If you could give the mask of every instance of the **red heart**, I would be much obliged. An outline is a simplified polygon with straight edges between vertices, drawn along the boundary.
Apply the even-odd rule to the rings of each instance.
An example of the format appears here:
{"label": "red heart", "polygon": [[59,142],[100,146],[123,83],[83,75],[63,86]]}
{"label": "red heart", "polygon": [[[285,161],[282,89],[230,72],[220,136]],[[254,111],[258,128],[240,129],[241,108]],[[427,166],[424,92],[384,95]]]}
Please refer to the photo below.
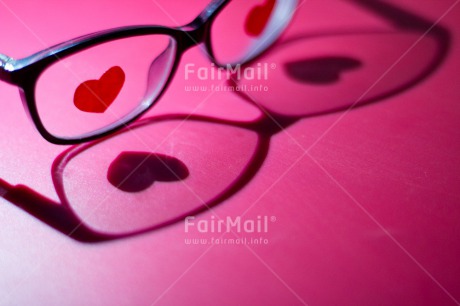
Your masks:
{"label": "red heart", "polygon": [[246,33],[250,36],[258,37],[263,31],[265,29],[273,11],[275,6],[276,0],[266,0],[264,4],[256,6],[251,10],[246,19],[245,26]]}
{"label": "red heart", "polygon": [[112,104],[120,92],[124,84],[125,78],[125,74],[121,67],[117,66],[112,67],[103,74],[99,80],[89,80],[82,83],[76,89],[74,96],[74,105],[81,111],[93,113],[102,113],[106,111],[108,107]]}

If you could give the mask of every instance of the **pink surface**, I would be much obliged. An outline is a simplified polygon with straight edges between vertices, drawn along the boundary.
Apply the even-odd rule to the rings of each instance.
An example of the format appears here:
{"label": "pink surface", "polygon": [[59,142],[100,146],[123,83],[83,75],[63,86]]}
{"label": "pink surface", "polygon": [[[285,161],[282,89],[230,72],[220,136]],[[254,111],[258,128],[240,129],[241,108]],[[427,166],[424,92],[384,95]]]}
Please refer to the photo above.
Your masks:
{"label": "pink surface", "polygon": [[[215,204],[211,210],[197,215],[187,233],[184,220],[138,236],[102,243],[82,243],[65,236],[4,199],[0,199],[0,305],[216,305],[457,305],[460,300],[459,158],[460,140],[458,121],[460,114],[458,85],[460,8],[454,0],[424,1],[390,1],[432,22],[440,19],[441,25],[450,32],[451,43],[439,66],[427,76],[425,63],[438,60],[443,48],[431,34],[420,40],[422,33],[396,27],[350,1],[307,1],[301,5],[293,23],[277,46],[260,60],[274,66],[265,85],[269,87],[269,93],[249,92],[247,96],[226,92],[188,92],[186,86],[222,86],[219,80],[203,81],[194,76],[186,81],[185,64],[194,63],[196,67],[211,67],[197,47],[186,53],[168,91],[146,117],[167,116],[139,129],[139,134],[125,133],[98,144],[79,154],[64,167],[65,186],[79,216],[87,214],[92,228],[111,232],[136,230],[132,224],[141,226],[166,220],[204,205],[188,194],[192,191],[203,201]],[[81,1],[73,3],[54,1],[39,4],[16,1],[0,1],[1,53],[18,58],[78,35],[118,26],[138,24],[185,24],[206,5],[207,1],[146,1]],[[11,185],[22,184],[55,201],[59,201],[51,177],[52,163],[67,147],[51,145],[41,138],[25,114],[16,87],[0,83],[0,100],[4,106],[0,116],[0,179]],[[191,173],[183,183],[155,181],[148,197],[112,191],[104,172],[122,151],[152,151],[181,159]],[[286,128],[272,136],[266,159],[239,188],[220,203],[211,202],[246,171],[260,135],[240,124],[256,122],[261,113],[248,99],[262,106]],[[201,219],[210,222],[240,216],[245,220],[267,220],[267,230],[253,233],[201,233],[196,225]],[[310,58],[339,58],[347,71],[337,83],[327,79],[313,85],[310,75],[294,69]],[[192,238],[223,242],[238,238],[262,244],[236,245],[187,244]],[[175,124],[169,114],[195,114],[167,141],[161,142]],[[114,198],[102,204],[103,216],[114,222],[103,223],[91,213],[93,201],[106,201],[104,194]],[[282,114],[299,120],[290,125],[276,116]],[[368,105],[346,111],[365,92],[360,102]],[[289,79],[286,61],[295,63]],[[1,184],[0,195],[5,193],[6,184]],[[390,41],[385,45],[378,35]],[[263,134],[261,126],[252,129]],[[336,109],[342,111],[318,115]]]}

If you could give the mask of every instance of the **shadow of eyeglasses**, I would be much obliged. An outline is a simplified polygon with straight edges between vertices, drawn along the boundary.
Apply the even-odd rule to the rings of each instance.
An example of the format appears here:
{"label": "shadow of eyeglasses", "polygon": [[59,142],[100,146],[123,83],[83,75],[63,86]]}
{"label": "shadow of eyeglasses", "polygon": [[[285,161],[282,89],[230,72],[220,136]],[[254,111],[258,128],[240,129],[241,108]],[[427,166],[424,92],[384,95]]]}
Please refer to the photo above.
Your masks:
{"label": "shadow of eyeglasses", "polygon": [[[264,59],[274,59],[283,69],[283,73],[273,80],[272,88],[281,90],[279,95],[272,93],[264,96],[261,92],[236,92],[246,101],[257,106],[261,111],[260,118],[250,122],[223,120],[205,116],[174,114],[144,119],[126,129],[104,139],[72,147],[57,157],[52,167],[53,181],[61,203],[57,203],[22,185],[12,186],[0,179],[0,193],[6,199],[52,227],[70,237],[83,242],[96,242],[117,239],[152,231],[178,222],[191,215],[196,215],[225,201],[242,189],[258,173],[268,154],[272,137],[298,121],[308,117],[337,112],[383,100],[406,91],[432,75],[448,55],[451,40],[449,31],[440,25],[432,25],[429,21],[382,1],[351,0],[355,3],[392,23],[397,30],[392,36],[400,39],[410,37],[409,44],[403,46],[412,50],[420,46],[420,35],[425,34],[430,46],[417,51],[418,56],[411,56],[408,66],[414,68],[401,70],[394,66],[399,75],[389,76],[388,63],[377,62],[386,69],[375,70],[376,75],[384,73],[390,80],[378,79],[381,83],[367,83],[363,90],[354,91],[344,99],[342,94],[349,85],[343,85],[344,79],[338,76],[338,72],[349,71],[354,72],[369,66],[369,59],[365,60],[356,55],[344,52],[325,53],[325,49],[319,47],[316,54],[299,53],[297,57],[289,58],[281,56],[285,50],[312,50],[300,48],[300,44],[308,44],[316,39],[329,47],[334,40],[347,39],[354,36],[354,40],[366,38],[375,42],[388,32],[336,33],[297,36],[276,45]],[[332,92],[326,85],[338,85],[342,91],[331,96],[321,96],[321,90]],[[286,86],[282,86],[280,82],[288,83],[297,88],[290,99],[286,99]],[[311,92],[314,86],[321,88],[314,95],[298,94],[299,89]],[[360,84],[360,79],[347,79],[356,86]],[[242,85],[241,81],[231,81],[229,86]],[[409,36],[401,35],[397,32],[410,32]],[[396,58],[399,65],[405,58]],[[294,99],[300,95],[305,99]],[[391,57],[390,63],[396,59]],[[371,91],[365,89],[372,86]]]}
{"label": "shadow of eyeglasses", "polygon": [[[235,88],[248,89],[236,92],[241,96],[267,113],[274,113],[285,116],[298,116],[307,117],[334,113],[379,101],[406,91],[418,84],[432,74],[442,63],[450,50],[451,38],[449,31],[441,25],[436,24],[382,1],[350,0],[350,2],[358,5],[389,23],[394,27],[388,30],[366,28],[362,30],[350,29],[297,35],[275,45],[260,61],[268,63],[284,72],[269,77],[264,83],[265,90],[259,90],[257,85],[262,82],[256,78],[241,78],[235,77],[230,85]],[[256,69],[256,63],[251,68]]]}

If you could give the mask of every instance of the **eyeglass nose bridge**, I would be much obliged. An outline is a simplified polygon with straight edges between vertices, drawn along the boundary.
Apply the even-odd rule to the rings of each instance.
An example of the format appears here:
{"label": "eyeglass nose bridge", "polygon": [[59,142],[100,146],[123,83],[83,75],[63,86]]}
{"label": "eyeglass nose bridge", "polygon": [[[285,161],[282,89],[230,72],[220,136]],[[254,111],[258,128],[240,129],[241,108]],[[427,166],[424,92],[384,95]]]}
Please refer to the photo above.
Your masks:
{"label": "eyeglass nose bridge", "polygon": [[179,37],[177,37],[184,49],[185,50],[197,45],[206,41],[210,26],[214,19],[218,14],[229,2],[229,0],[213,0],[193,21],[186,25],[178,28],[181,31]]}
{"label": "eyeglass nose bridge", "polygon": [[208,24],[194,24],[195,21],[189,24],[178,28],[179,32],[177,34],[175,38],[181,47],[180,50],[185,51],[192,47],[196,46],[205,41],[208,29]]}

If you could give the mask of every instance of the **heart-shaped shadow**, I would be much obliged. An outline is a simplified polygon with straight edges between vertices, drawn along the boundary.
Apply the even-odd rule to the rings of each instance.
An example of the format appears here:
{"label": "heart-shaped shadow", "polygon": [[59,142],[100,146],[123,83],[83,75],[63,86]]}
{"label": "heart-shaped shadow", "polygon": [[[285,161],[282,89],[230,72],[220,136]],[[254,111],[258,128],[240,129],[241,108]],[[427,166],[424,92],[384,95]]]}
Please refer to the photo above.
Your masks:
{"label": "heart-shaped shadow", "polygon": [[103,74],[99,80],[89,80],[82,83],[76,89],[74,96],[74,105],[80,110],[84,112],[97,113],[104,113],[107,109],[114,101],[119,94],[125,82],[125,74],[121,67],[117,66],[112,67]]}
{"label": "heart-shaped shadow", "polygon": [[269,21],[275,6],[276,0],[266,0],[264,4],[254,7],[249,13],[246,19],[245,24],[245,29],[246,33],[250,36],[257,37],[261,35],[266,27]]}
{"label": "heart-shaped shadow", "polygon": [[115,187],[126,192],[140,192],[152,186],[155,181],[160,182],[173,182],[183,180],[189,176],[189,171],[185,164],[177,158],[157,153],[141,152],[132,152],[126,151],[119,154],[111,164],[108,169],[107,176],[108,181]]}
{"label": "heart-shaped shadow", "polygon": [[288,62],[284,64],[287,74],[292,78],[301,82],[317,84],[325,84],[325,85],[337,82],[340,80],[342,74],[361,67],[362,63],[358,60],[349,57],[335,56],[328,56],[326,57],[320,57],[301,60]]}

